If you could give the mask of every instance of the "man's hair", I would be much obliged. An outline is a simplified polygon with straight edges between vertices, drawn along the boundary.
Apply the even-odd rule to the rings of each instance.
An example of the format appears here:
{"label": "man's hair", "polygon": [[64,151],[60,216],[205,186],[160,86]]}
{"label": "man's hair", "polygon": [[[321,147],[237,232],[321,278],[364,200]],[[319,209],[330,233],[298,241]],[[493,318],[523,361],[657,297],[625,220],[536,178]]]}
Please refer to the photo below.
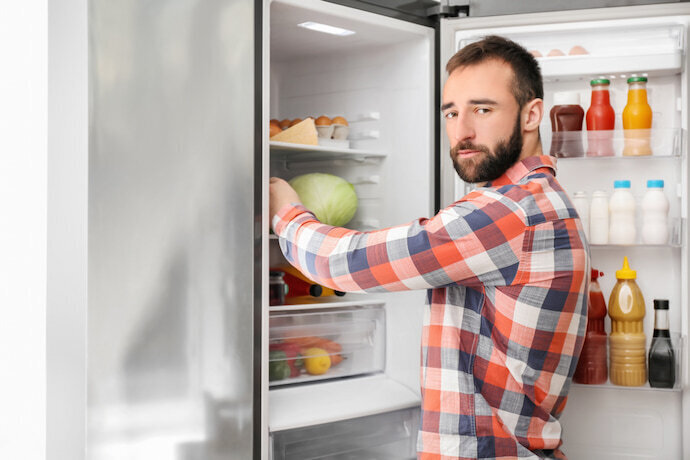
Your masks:
{"label": "man's hair", "polygon": [[536,98],[543,99],[543,83],[539,65],[534,57],[524,48],[511,40],[495,35],[490,35],[477,42],[472,43],[459,50],[448,62],[446,68],[449,75],[456,69],[478,64],[490,60],[495,59],[503,61],[510,65],[513,71],[514,79],[512,87],[512,92],[517,101],[520,108],[526,103]]}

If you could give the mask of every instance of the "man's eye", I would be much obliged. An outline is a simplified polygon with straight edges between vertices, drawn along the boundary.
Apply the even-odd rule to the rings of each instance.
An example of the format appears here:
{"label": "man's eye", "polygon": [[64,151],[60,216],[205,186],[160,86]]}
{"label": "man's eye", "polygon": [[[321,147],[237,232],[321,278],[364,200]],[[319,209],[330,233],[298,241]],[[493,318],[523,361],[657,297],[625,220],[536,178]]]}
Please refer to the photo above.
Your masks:
{"label": "man's eye", "polygon": [[449,112],[444,115],[444,117],[447,119],[452,119],[457,117],[457,113],[453,112]]}
{"label": "man's eye", "polygon": [[486,114],[490,112],[490,110],[489,108],[485,108],[481,107],[476,109],[476,112],[480,114]]}

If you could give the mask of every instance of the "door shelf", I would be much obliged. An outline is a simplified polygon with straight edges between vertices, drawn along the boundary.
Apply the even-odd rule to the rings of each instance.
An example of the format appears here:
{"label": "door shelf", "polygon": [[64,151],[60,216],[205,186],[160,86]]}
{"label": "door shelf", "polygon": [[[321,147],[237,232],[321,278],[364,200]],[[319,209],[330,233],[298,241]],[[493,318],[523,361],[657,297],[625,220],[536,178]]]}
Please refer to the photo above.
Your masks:
{"label": "door shelf", "polygon": [[385,313],[382,305],[345,307],[337,309],[284,312],[271,314],[269,321],[269,386],[275,386],[382,372],[385,358]]}
{"label": "door shelf", "polygon": [[649,244],[643,243],[641,234],[642,230],[638,224],[636,231],[637,235],[637,240],[635,244],[594,244],[590,243],[590,248],[595,249],[616,249],[639,248],[661,249],[662,248],[683,248],[683,237],[682,228],[684,227],[683,223],[683,219],[677,218],[669,218],[669,238],[667,244]]}
{"label": "door shelf", "polygon": [[679,74],[681,70],[683,52],[679,49],[658,53],[628,55],[626,56],[598,54],[556,56],[536,58],[541,68],[544,81],[554,81],[588,79],[601,76],[625,78],[637,74],[654,77]]}
{"label": "door shelf", "polygon": [[294,162],[306,162],[322,160],[342,160],[363,161],[373,159],[382,159],[387,156],[384,152],[335,147],[307,145],[270,141],[271,160],[276,160]]}
{"label": "door shelf", "polygon": [[[643,385],[639,386],[627,386],[615,385],[609,380],[602,384],[596,384],[592,385],[573,382],[573,386],[584,388],[598,388],[612,390],[625,390],[642,391],[665,392],[681,392],[683,389],[684,369],[683,365],[685,349],[685,337],[679,333],[671,332],[670,336],[671,344],[675,361],[674,371],[675,377],[675,385],[671,388],[659,388],[651,387],[648,381]],[[647,338],[648,342],[645,349],[645,354],[647,357],[646,367],[647,371],[647,378],[649,378],[649,351],[652,339],[650,333]],[[610,380],[610,345],[607,345],[607,356],[609,375]],[[610,337],[608,337],[606,342],[610,341]]]}
{"label": "door shelf", "polygon": [[[560,136],[559,143],[563,148],[558,152],[550,154],[557,157],[559,161],[584,161],[595,160],[599,161],[612,160],[644,160],[666,158],[676,159],[681,157],[682,149],[682,128],[656,128],[649,130],[628,130],[618,129],[614,130],[586,131],[583,122],[583,131],[567,132],[545,132],[543,147],[545,152],[553,152],[555,148],[553,140],[555,136]],[[623,151],[627,144],[632,150],[642,151],[646,144],[651,151],[651,155],[623,155]],[[581,146],[581,152],[578,157],[572,153],[572,145]],[[590,146],[593,151],[600,150],[606,151],[612,155],[598,155],[590,153]],[[621,126],[621,121],[617,119],[617,124]],[[579,146],[574,149],[579,150]]]}

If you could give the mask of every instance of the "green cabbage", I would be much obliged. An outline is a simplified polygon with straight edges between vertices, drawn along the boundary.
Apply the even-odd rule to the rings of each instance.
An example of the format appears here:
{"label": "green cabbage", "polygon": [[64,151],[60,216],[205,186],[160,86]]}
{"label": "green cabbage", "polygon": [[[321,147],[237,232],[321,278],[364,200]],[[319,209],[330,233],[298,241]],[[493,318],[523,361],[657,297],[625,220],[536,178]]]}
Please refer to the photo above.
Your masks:
{"label": "green cabbage", "polygon": [[296,177],[289,181],[290,185],[295,189],[305,207],[314,213],[319,221],[329,225],[341,227],[348,223],[354,215],[358,206],[358,200],[353,185],[338,176],[324,173],[311,173]]}

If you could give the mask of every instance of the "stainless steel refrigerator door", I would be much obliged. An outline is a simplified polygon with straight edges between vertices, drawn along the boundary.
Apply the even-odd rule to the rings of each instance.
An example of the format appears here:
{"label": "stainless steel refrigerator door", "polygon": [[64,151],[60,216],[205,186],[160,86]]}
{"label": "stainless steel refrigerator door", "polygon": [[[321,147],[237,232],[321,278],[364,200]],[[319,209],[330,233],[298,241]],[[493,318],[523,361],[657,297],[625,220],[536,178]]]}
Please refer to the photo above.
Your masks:
{"label": "stainless steel refrigerator door", "polygon": [[253,456],[255,379],[254,372],[254,311],[256,307],[254,271],[257,244],[255,195],[255,44],[255,3],[250,0],[124,1],[92,0],[89,5],[89,140],[87,450],[88,459],[247,459]]}

